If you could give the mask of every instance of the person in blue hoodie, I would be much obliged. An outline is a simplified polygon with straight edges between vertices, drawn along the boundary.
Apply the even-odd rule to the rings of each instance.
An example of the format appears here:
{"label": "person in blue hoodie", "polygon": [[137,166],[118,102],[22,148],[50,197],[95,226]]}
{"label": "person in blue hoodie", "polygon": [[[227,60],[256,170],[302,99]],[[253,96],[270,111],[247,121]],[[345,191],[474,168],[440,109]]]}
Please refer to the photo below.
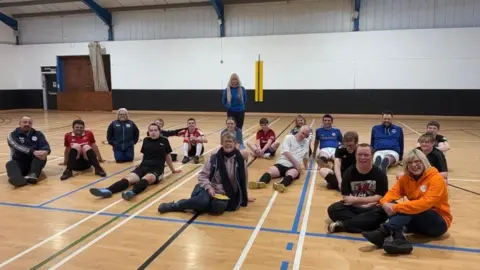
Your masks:
{"label": "person in blue hoodie", "polygon": [[382,169],[386,174],[388,167],[398,164],[403,159],[404,149],[404,135],[402,127],[392,124],[393,113],[389,111],[382,113],[382,124],[376,125],[371,129],[371,145],[374,149],[374,164]]}
{"label": "person in blue hoodie", "polygon": [[17,187],[24,186],[28,184],[36,184],[41,173],[47,162],[47,157],[51,152],[50,146],[46,138],[42,132],[33,128],[33,121],[31,117],[25,116],[20,119],[19,127],[8,135],[7,142],[12,152],[11,160],[6,163],[6,171],[9,179],[9,183]]}
{"label": "person in blue hoodie", "polygon": [[227,117],[232,117],[235,119],[236,125],[239,129],[243,128],[245,112],[245,107],[247,99],[247,96],[245,88],[242,85],[238,75],[235,73],[233,73],[230,78],[227,88],[223,91],[222,100],[224,106],[228,109],[227,113]]}
{"label": "person in blue hoodie", "polygon": [[135,123],[129,119],[128,111],[124,108],[122,108],[117,111],[117,120],[111,122],[108,128],[107,133],[107,139],[108,143],[113,147],[114,157],[117,163],[129,162],[133,161],[134,157],[134,146],[139,140],[139,130]]}

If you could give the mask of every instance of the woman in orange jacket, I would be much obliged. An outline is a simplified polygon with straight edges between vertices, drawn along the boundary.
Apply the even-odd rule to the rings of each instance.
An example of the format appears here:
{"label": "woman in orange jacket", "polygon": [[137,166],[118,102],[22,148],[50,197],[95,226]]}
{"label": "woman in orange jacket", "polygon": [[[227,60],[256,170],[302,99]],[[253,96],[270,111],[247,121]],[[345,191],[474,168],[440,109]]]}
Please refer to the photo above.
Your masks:
{"label": "woman in orange jacket", "polygon": [[[438,237],[446,233],[452,222],[452,217],[448,200],[448,193],[447,186],[442,176],[437,169],[431,166],[427,158],[420,149],[414,149],[407,154],[404,161],[404,175],[399,178],[395,184],[379,202],[382,207],[389,217],[389,221],[376,230],[362,233],[365,238],[379,248],[383,248],[388,254],[407,254],[412,252],[413,248],[412,244],[407,241],[403,233],[404,227],[411,233],[415,233],[431,237]],[[404,202],[395,202],[403,197],[407,197],[408,201]]]}

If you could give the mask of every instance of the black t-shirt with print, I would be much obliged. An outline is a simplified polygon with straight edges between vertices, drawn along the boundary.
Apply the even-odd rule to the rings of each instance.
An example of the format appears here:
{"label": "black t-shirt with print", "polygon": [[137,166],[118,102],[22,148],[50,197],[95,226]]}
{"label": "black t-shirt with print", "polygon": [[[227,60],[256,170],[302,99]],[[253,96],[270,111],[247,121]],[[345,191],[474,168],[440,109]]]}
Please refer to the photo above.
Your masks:
{"label": "black t-shirt with print", "polygon": [[[448,168],[447,163],[445,156],[442,151],[441,151],[434,147],[432,151],[428,154],[426,156],[429,161],[430,165],[436,168],[440,172],[448,172]],[[417,149],[421,150],[420,146]]]}
{"label": "black t-shirt with print", "polygon": [[140,165],[141,166],[156,167],[160,168],[165,167],[166,155],[171,153],[173,151],[170,144],[168,138],[161,136],[158,139],[154,139],[147,137],[143,140],[143,144],[141,149],[141,153],[143,153],[143,159]]}
{"label": "black t-shirt with print", "polygon": [[341,190],[342,195],[347,196],[351,195],[355,197],[368,197],[376,195],[384,196],[388,190],[388,180],[387,176],[379,167],[373,166],[371,170],[367,174],[363,174],[358,171],[356,166],[351,166],[344,172]]}
{"label": "black t-shirt with print", "polygon": [[347,148],[342,145],[338,147],[337,148],[335,152],[335,158],[338,158],[342,160],[341,167],[341,173],[343,174],[348,168],[354,164],[355,164],[355,150],[353,153],[349,153],[347,150]]}

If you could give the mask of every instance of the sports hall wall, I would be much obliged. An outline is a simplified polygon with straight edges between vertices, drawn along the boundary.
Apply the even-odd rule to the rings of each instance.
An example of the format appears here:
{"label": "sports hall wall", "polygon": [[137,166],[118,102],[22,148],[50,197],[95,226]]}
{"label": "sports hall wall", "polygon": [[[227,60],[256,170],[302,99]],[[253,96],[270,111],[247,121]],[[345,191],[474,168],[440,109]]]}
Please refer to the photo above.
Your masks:
{"label": "sports hall wall", "polygon": [[[214,8],[194,8],[113,13],[115,41],[107,41],[107,28],[94,14],[19,19],[21,46],[11,45],[12,36],[0,29],[0,41],[7,40],[7,45],[0,45],[2,61],[0,79],[0,109],[23,108],[42,108],[40,66],[56,66],[56,55],[88,55],[88,41],[100,40],[111,58],[113,102],[115,108],[124,107],[134,110],[164,110],[223,111],[220,90],[224,88],[232,71],[238,73],[249,94],[248,111],[262,112],[345,113],[376,113],[388,109],[400,114],[480,115],[480,107],[476,105],[480,99],[480,27],[480,1],[461,1],[454,6],[441,1],[403,1],[399,0],[379,1],[362,1],[359,32],[352,32],[352,0],[336,1],[324,0],[226,6],[226,38],[218,38],[219,29]],[[264,103],[254,103],[255,64],[259,54],[264,63]]]}

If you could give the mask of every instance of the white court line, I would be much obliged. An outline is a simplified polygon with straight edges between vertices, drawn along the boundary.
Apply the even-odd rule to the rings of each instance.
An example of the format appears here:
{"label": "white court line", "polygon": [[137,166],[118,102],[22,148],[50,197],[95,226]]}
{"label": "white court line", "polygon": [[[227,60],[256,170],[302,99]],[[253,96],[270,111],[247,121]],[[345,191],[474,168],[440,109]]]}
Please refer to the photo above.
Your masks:
{"label": "white court line", "polygon": [[[154,204],[161,200],[174,191],[189,181],[194,177],[200,173],[201,169],[177,185],[153,201],[118,224],[107,231],[103,233],[91,241],[72,253],[67,257],[62,260],[50,268],[48,269],[56,269],[61,266],[80,253],[97,242],[105,237],[118,228],[144,211],[150,207]],[[205,154],[214,150],[220,147],[220,144],[214,148],[204,153]],[[253,135],[246,139],[245,142],[257,135],[253,133]],[[250,128],[244,131],[245,132],[253,128],[258,127],[255,125]],[[279,117],[277,120],[273,121],[270,125],[281,119]]]}
{"label": "white court line", "polygon": [[[96,212],[88,216],[74,224],[73,224],[57,233],[49,237],[29,248],[20,253],[4,262],[0,264],[0,268],[1,268],[9,264],[18,259],[48,242],[56,237],[61,235],[71,230],[103,212],[114,206],[120,202],[125,201],[122,199],[120,199],[115,202]],[[216,146],[216,147],[209,150],[204,153],[204,155],[218,148],[220,146]],[[250,128],[244,131],[245,132],[253,128],[258,127],[255,125]],[[280,119],[279,117],[276,121],[272,122],[272,124]],[[186,166],[183,165],[176,169]],[[253,137],[252,135],[249,139]]]}
{"label": "white court line", "polygon": [[[315,172],[312,177],[312,181],[311,182],[304,214],[302,225],[298,241],[294,260],[293,265],[293,269],[295,270],[300,269],[300,264],[302,256],[304,242],[307,230],[309,216],[310,210],[312,203],[313,195],[315,188],[315,184],[317,175]],[[315,163],[314,167],[316,170],[317,166],[317,163]]]}
{"label": "white court line", "polygon": [[[278,191],[275,190],[269,202],[260,219],[251,235],[240,256],[235,265],[234,270],[239,270],[242,266],[258,234],[262,227],[265,220],[269,213],[278,194]],[[315,119],[313,119],[310,125],[310,129],[312,127],[315,121]]]}
{"label": "white court line", "polygon": [[412,128],[406,124],[400,121],[396,121],[401,124],[408,129],[415,133],[419,135],[420,135],[422,134]]}

